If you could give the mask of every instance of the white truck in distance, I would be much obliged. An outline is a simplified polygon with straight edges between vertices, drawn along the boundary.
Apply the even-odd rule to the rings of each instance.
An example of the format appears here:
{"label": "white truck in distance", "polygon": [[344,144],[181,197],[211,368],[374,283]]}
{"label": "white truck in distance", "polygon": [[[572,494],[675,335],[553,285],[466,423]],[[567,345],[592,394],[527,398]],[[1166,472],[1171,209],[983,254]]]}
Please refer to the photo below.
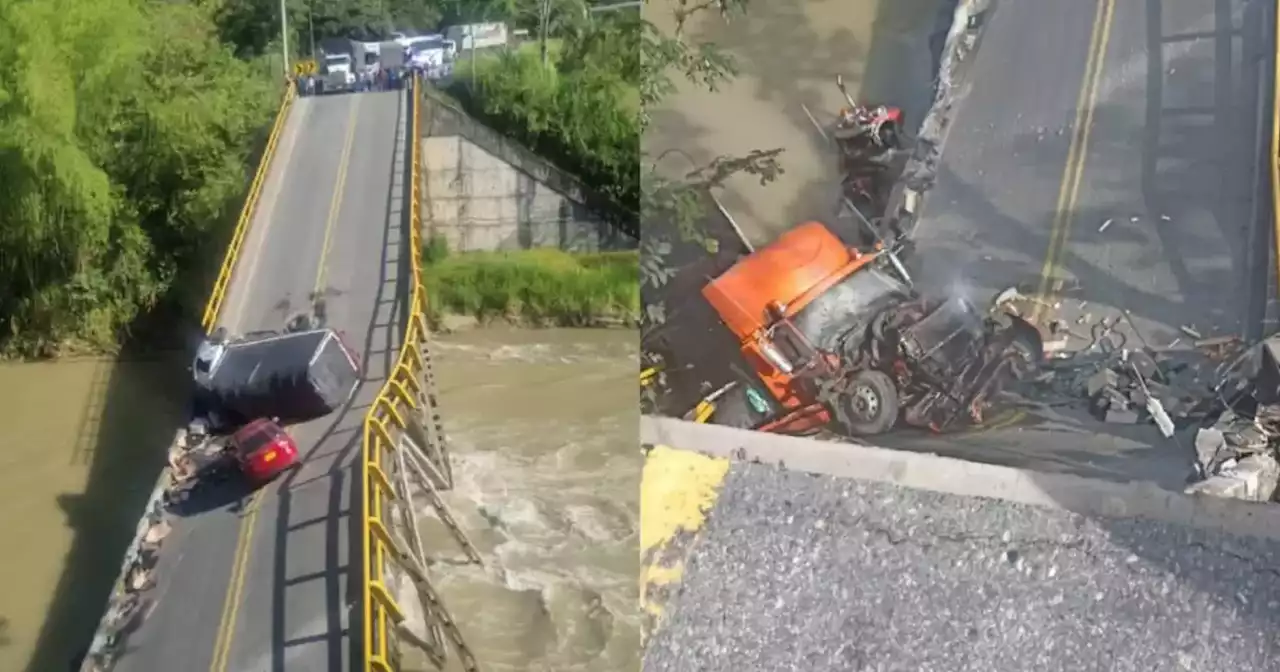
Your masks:
{"label": "white truck in distance", "polygon": [[322,92],[348,91],[353,89],[356,82],[352,56],[348,53],[339,52],[337,53],[324,53],[321,64],[322,70]]}

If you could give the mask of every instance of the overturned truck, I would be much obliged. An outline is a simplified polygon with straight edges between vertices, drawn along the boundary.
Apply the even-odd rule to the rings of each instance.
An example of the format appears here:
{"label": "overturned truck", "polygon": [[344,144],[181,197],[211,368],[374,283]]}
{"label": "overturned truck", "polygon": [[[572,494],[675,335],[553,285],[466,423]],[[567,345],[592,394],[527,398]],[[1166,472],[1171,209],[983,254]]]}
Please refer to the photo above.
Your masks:
{"label": "overturned truck", "polygon": [[980,309],[964,297],[923,297],[912,288],[910,278],[895,253],[880,246],[866,251],[847,246],[820,222],[807,222],[787,232],[771,244],[748,255],[704,287],[702,294],[737,340],[748,371],[739,371],[736,380],[712,394],[715,410],[710,419],[714,423],[796,435],[826,429],[853,436],[882,434],[902,424],[941,431],[981,420],[983,410],[1003,380],[1024,373],[1044,358],[1044,343],[1039,331],[1018,316],[991,309]]}
{"label": "overturned truck", "polygon": [[218,427],[239,426],[259,418],[275,418],[282,422],[300,422],[328,415],[344,405],[353,395],[360,377],[360,360],[343,340],[341,334],[333,329],[323,328],[288,333],[262,332],[231,340],[222,333],[216,333],[200,345],[191,370],[197,387],[197,406],[205,417],[216,418]]}

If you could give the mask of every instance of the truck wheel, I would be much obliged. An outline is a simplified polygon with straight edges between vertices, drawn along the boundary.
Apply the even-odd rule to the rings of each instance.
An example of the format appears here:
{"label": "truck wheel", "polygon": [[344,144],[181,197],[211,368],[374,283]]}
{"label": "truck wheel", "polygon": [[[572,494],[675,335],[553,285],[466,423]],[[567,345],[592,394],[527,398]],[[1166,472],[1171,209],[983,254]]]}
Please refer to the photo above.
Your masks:
{"label": "truck wheel", "polygon": [[857,436],[868,436],[881,434],[890,430],[896,424],[899,412],[899,401],[896,386],[889,376],[877,370],[863,370],[853,376],[845,392],[838,400],[837,417],[851,434]]}

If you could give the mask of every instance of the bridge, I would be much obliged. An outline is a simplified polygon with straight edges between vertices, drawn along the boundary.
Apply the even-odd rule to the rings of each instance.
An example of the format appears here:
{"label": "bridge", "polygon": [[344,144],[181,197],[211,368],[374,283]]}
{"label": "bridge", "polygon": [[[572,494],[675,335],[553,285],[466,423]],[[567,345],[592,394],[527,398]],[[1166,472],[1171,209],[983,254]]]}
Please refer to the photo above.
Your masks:
{"label": "bridge", "polygon": [[[452,485],[448,457],[436,412],[421,285],[420,118],[417,83],[409,90],[298,98],[287,91],[204,317],[206,331],[222,325],[232,334],[279,329],[298,314],[322,314],[328,325],[343,332],[366,365],[353,401],[332,416],[291,428],[302,452],[302,466],[255,493],[215,487],[172,507],[165,507],[169,473],[162,477],[83,669],[133,671],[396,670],[400,645],[410,643],[442,667],[449,659],[464,670],[477,669],[475,660],[425,577],[426,556],[416,530],[414,502],[432,501],[447,524],[451,520],[435,493]],[[463,548],[475,562],[480,558],[453,524]]]}
{"label": "bridge", "polygon": [[[966,436],[897,436],[876,447],[810,441],[650,417],[642,421],[642,441],[649,450],[642,492],[643,599],[649,622],[646,670],[845,669],[1241,669],[1274,666],[1278,581],[1262,570],[1280,548],[1280,513],[1274,508],[1186,497],[1177,492],[1192,460],[1189,449],[1159,440],[1150,427],[1116,427],[1055,411],[1011,413]],[[1275,4],[1250,0],[1023,0],[961,3],[952,66],[927,133],[939,149],[918,213],[918,256],[956,261],[927,267],[916,280],[936,291],[954,280],[956,266],[968,281],[989,292],[1029,282],[1064,304],[1088,303],[1093,314],[1127,309],[1152,345],[1168,345],[1184,327],[1251,338],[1275,330],[1277,158],[1280,154],[1280,99],[1276,94]]]}

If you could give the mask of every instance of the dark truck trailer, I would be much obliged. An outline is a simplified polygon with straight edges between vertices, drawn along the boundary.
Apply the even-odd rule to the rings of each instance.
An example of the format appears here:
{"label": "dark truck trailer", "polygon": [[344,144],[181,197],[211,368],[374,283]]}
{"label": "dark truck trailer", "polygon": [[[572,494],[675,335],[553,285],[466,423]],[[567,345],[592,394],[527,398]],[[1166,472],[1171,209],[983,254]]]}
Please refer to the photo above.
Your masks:
{"label": "dark truck trailer", "polygon": [[193,367],[193,373],[205,406],[231,417],[239,424],[258,418],[277,418],[282,422],[300,422],[325,416],[340,408],[353,394],[360,376],[358,359],[336,331],[328,328],[307,331],[259,336],[221,343],[210,341],[203,345]]}

